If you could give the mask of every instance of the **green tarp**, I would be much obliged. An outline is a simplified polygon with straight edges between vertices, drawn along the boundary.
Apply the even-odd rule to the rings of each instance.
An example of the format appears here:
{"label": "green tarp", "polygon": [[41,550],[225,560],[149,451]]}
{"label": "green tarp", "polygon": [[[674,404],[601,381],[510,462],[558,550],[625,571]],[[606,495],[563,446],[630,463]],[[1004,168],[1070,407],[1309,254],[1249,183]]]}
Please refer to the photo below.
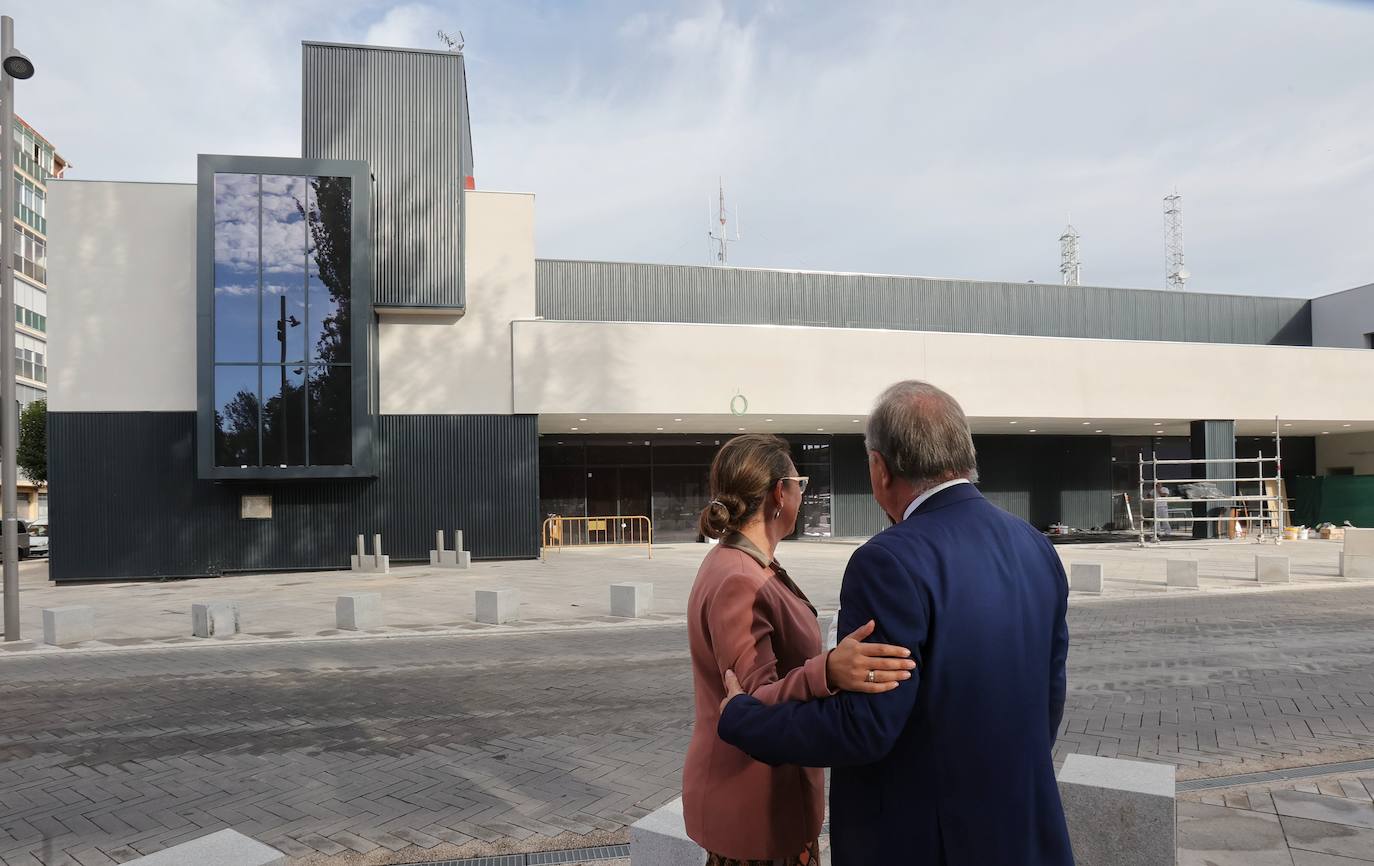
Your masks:
{"label": "green tarp", "polygon": [[1294,512],[1292,518],[1292,525],[1313,527],[1322,523],[1331,523],[1339,526],[1348,521],[1357,527],[1374,527],[1374,475],[1299,477],[1294,479],[1291,491]]}

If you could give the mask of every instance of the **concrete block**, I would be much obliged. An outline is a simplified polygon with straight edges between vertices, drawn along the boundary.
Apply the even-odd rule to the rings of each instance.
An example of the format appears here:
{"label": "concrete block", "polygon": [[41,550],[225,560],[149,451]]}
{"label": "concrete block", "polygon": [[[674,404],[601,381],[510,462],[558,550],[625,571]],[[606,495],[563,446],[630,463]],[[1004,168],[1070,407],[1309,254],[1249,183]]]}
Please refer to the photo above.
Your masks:
{"label": "concrete block", "polygon": [[220,601],[192,604],[193,636],[206,638],[240,633],[241,621],[239,603],[230,601]]}
{"label": "concrete block", "polygon": [[376,556],[370,553],[360,557],[355,554],[351,558],[351,570],[362,573],[389,573],[389,555]]}
{"label": "concrete block", "polygon": [[1172,559],[1166,561],[1166,582],[1168,588],[1190,588],[1195,589],[1199,588],[1199,568],[1197,560],[1176,560]]}
{"label": "concrete block", "polygon": [[1345,527],[1344,532],[1343,552],[1347,555],[1366,556],[1374,557],[1374,529],[1366,528]]}
{"label": "concrete block", "polygon": [[43,635],[43,643],[56,646],[74,644],[94,639],[94,611],[92,607],[73,605],[42,609]]}
{"label": "concrete block", "polygon": [[1175,769],[1172,765],[1070,754],[1059,774],[1058,782],[1076,866],[1174,866],[1176,855],[1176,806]]}
{"label": "concrete block", "polygon": [[1070,591],[1075,591],[1096,594],[1101,594],[1103,590],[1103,566],[1098,563],[1072,563],[1070,571]]}
{"label": "concrete block", "polygon": [[653,584],[644,582],[627,582],[609,585],[611,616],[631,618],[641,617],[653,610]]}
{"label": "concrete block", "polygon": [[519,599],[517,590],[509,588],[499,588],[497,589],[480,589],[476,591],[475,608],[477,622],[499,624],[519,620]]}
{"label": "concrete block", "polygon": [[341,595],[336,598],[336,627],[340,629],[353,630],[371,629],[381,627],[383,622],[382,598],[380,593],[370,592],[360,592]]}
{"label": "concrete block", "polygon": [[126,861],[126,866],[185,866],[190,863],[199,866],[285,866],[288,858],[279,851],[231,829],[225,829],[163,850],[134,860]]}
{"label": "concrete block", "polygon": [[1290,568],[1290,560],[1289,556],[1269,555],[1255,555],[1255,570],[1256,580],[1262,584],[1291,583]]}
{"label": "concrete block", "polygon": [[1354,579],[1374,579],[1374,555],[1354,554],[1343,552],[1340,555],[1340,574],[1344,577]]}
{"label": "concrete block", "polygon": [[703,866],[707,858],[707,853],[686,835],[681,797],[669,802],[635,822],[630,829],[630,866]]}
{"label": "concrete block", "polygon": [[838,612],[818,615],[818,622],[821,634],[822,651],[828,651],[836,647],[839,637],[837,632],[838,622]]}

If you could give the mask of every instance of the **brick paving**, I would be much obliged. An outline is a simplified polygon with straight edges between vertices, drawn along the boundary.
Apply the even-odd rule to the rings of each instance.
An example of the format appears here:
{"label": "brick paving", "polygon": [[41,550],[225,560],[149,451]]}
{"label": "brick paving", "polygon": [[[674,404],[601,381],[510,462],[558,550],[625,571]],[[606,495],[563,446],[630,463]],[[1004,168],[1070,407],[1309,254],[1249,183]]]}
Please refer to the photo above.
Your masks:
{"label": "brick paving", "polygon": [[[681,761],[690,732],[691,686],[682,625],[637,628],[336,641],[0,657],[0,861],[9,866],[118,863],[228,825],[281,849],[302,862],[378,863],[625,841],[625,826],[678,793]],[[1070,700],[1057,754],[1075,751],[1174,762],[1182,778],[1374,757],[1374,585],[1279,593],[1177,596],[1114,600],[1071,607]]]}

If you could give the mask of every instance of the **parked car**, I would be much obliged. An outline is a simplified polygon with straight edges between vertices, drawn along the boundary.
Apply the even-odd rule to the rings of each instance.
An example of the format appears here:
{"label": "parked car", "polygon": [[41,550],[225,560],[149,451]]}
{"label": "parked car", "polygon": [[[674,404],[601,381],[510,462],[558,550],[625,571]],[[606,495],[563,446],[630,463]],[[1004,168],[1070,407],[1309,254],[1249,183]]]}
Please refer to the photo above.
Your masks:
{"label": "parked car", "polygon": [[[30,554],[30,548],[31,542],[27,522],[22,520],[17,520],[18,542],[17,540],[18,555],[18,559],[22,561],[28,558]],[[0,544],[0,559],[3,559],[3,544]]]}
{"label": "parked car", "polygon": [[49,549],[48,518],[41,517],[28,524],[29,550],[29,556],[47,556]]}

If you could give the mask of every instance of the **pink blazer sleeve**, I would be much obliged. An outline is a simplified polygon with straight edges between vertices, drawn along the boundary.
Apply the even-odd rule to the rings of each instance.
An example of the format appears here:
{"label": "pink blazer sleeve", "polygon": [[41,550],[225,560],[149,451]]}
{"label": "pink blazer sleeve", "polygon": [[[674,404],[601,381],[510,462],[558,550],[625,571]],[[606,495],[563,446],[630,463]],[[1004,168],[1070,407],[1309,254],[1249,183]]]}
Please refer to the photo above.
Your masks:
{"label": "pink blazer sleeve", "polygon": [[821,653],[779,678],[771,641],[773,630],[768,611],[759,598],[757,579],[744,574],[731,574],[721,582],[709,600],[706,615],[712,648],[721,676],[727,670],[733,670],[747,693],[766,704],[780,703],[795,700],[805,701],[831,695],[826,680],[826,652]]}

